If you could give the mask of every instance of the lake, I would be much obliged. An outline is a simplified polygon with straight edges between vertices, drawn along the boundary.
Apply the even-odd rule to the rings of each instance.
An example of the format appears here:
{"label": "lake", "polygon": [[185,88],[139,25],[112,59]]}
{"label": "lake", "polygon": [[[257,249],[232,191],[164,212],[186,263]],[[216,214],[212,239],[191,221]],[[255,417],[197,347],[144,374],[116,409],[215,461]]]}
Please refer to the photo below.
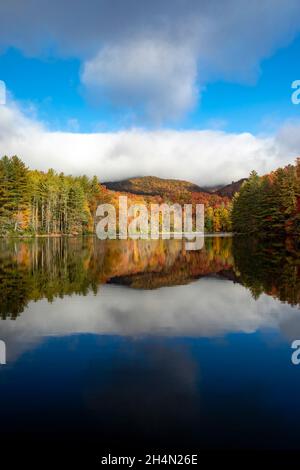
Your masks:
{"label": "lake", "polygon": [[290,240],[269,242],[239,237],[206,237],[204,249],[187,252],[182,240],[124,241],[116,240],[100,241],[93,237],[81,238],[51,238],[0,240],[0,338],[6,344],[6,364],[0,365],[0,406],[1,442],[9,449],[30,449],[37,446],[46,449],[47,458],[56,458],[56,452],[64,450],[69,459],[83,457],[95,464],[107,453],[131,455],[153,452],[182,452],[203,455],[225,451],[297,451],[300,447],[298,432],[300,417],[299,397],[300,367],[293,364],[291,343],[300,337],[300,255]]}

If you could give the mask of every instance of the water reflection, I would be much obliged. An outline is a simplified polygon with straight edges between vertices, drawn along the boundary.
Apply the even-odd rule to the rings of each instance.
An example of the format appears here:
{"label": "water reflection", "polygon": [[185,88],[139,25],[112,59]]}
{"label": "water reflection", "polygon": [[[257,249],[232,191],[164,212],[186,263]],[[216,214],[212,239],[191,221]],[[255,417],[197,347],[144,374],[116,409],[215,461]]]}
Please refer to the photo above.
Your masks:
{"label": "water reflection", "polygon": [[13,319],[22,313],[29,301],[35,301],[45,298],[51,302],[57,297],[74,294],[86,295],[90,291],[96,293],[101,285],[110,282],[116,282],[138,288],[149,289],[188,283],[199,276],[217,272],[231,268],[233,261],[231,254],[231,239],[227,238],[222,242],[218,238],[207,240],[206,249],[198,251],[185,251],[185,242],[180,240],[134,241],[100,241],[93,237],[81,239],[52,238],[24,241],[0,241],[0,292],[1,300],[0,313],[3,318],[9,317]]}
{"label": "water reflection", "polygon": [[281,240],[271,240],[268,242],[253,238],[247,239],[242,237],[234,239],[233,248],[233,254],[235,262],[235,271],[238,275],[239,281],[250,290],[254,298],[258,298],[263,293],[270,295],[282,301],[290,304],[299,306],[300,302],[300,255],[298,243],[291,239]]}
{"label": "water reflection", "polygon": [[115,240],[103,241],[92,237],[80,239],[53,238],[22,241],[14,240],[0,240],[0,313],[3,319],[9,317],[13,319],[22,313],[29,302],[47,299],[50,303],[55,299],[74,294],[87,295],[90,291],[96,294],[103,284],[111,283],[127,286],[136,289],[150,290],[162,287],[188,284],[204,276],[230,280],[247,287],[255,300],[264,293],[292,305],[300,305],[300,257],[297,250],[291,242],[275,242],[262,243],[255,239],[211,237],[205,238],[205,247],[198,251],[185,251],[185,242],[180,240],[124,241]]}
{"label": "water reflection", "polygon": [[251,333],[265,328],[278,329],[286,340],[294,339],[296,334],[300,335],[300,318],[298,309],[293,308],[299,297],[299,276],[297,252],[293,252],[291,247],[271,244],[263,247],[254,241],[219,237],[206,239],[205,248],[199,252],[185,251],[181,240],[133,241],[115,241],[101,242],[93,238],[79,239],[53,239],[29,241],[1,242],[1,313],[3,319],[18,319],[0,323],[1,339],[8,341],[10,345],[8,355],[11,360],[46,336],[59,336],[77,333],[93,333],[109,335],[134,336],[148,335],[155,336],[216,337],[235,332]]}
{"label": "water reflection", "polygon": [[12,433],[18,436],[18,446],[25,438],[32,442],[44,438],[48,446],[50,438],[55,444],[61,438],[65,447],[68,435],[73,449],[75,441],[88,443],[95,442],[95,449],[89,455],[99,455],[100,449],[128,450],[130,446],[147,449],[245,449],[299,449],[297,430],[300,417],[298,394],[300,380],[299,369],[291,364],[290,341],[300,336],[299,295],[299,255],[291,241],[260,243],[256,240],[250,240],[214,237],[205,239],[205,248],[200,251],[186,251],[181,240],[133,241],[98,241],[92,237],[80,239],[2,240],[0,250],[0,287],[1,305],[0,337],[7,343],[7,365],[0,369],[0,392],[3,405],[0,409],[0,419],[8,442]]}

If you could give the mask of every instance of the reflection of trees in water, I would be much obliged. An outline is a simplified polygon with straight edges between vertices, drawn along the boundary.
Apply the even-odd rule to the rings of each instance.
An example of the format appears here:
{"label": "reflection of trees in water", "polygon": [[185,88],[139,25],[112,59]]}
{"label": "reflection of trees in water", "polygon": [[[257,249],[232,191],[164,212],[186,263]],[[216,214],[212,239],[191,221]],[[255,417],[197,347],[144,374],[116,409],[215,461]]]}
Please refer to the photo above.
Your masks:
{"label": "reflection of trees in water", "polygon": [[[86,295],[91,290],[96,293],[100,285],[116,278],[122,283],[126,283],[125,278],[131,277],[133,287],[151,288],[166,285],[184,284],[196,277],[230,268],[232,264],[231,249],[231,242],[229,238],[221,242],[216,238],[207,241],[205,249],[198,252],[185,251],[182,240],[157,240],[147,241],[121,240],[100,241],[92,237],[84,238],[43,238],[32,240],[2,240],[0,248],[0,295],[1,299],[0,312],[2,318],[10,317],[15,318],[23,311],[29,301],[36,301],[45,297],[50,303],[56,297],[74,294]],[[135,276],[140,276],[137,283]]]}
{"label": "reflection of trees in water", "polygon": [[84,295],[91,289],[97,292],[97,285],[94,280],[91,272],[87,269],[91,252],[87,243],[80,240],[61,238],[53,238],[25,241],[15,241],[9,240],[1,241],[0,262],[0,294],[1,298],[0,311],[3,319],[9,316],[16,318],[24,309],[30,300],[36,301],[45,297],[50,303],[56,297],[77,293]]}
{"label": "reflection of trees in water", "polygon": [[28,273],[26,265],[17,262],[17,256],[13,256],[8,252],[3,252],[1,249],[0,259],[1,257],[0,268],[0,311],[1,317],[5,319],[7,316],[11,316],[14,320],[20,313],[22,313],[28,302],[30,293],[32,289],[31,286],[31,277]]}
{"label": "reflection of trees in water", "polygon": [[[160,240],[146,244],[143,242],[135,246],[136,253],[134,263],[130,263],[130,259],[128,259],[127,268],[122,272],[117,269],[114,273],[114,269],[110,273],[109,278],[115,283],[128,285],[134,288],[147,289],[152,289],[164,286],[170,286],[186,284],[201,276],[219,272],[228,269],[232,267],[233,261],[231,254],[231,246],[232,240],[229,238],[223,239],[221,243],[219,238],[215,238],[206,240],[205,248],[198,251],[186,251],[184,242],[180,240],[174,240],[166,241]],[[128,254],[135,251],[128,249]],[[114,268],[118,268],[115,264]]]}
{"label": "reflection of trees in water", "polygon": [[124,284],[134,288],[147,289],[186,284],[199,277],[217,273],[228,279],[237,280],[250,289],[255,299],[263,292],[294,305],[300,304],[300,258],[290,241],[281,242],[262,243],[255,239],[211,237],[205,239],[205,247],[199,251],[185,251],[183,240],[153,240],[149,241],[131,240],[122,241],[118,240],[100,241],[93,237],[85,238],[46,238],[31,240],[1,240],[0,245],[0,313],[3,318],[9,317],[16,318],[24,309],[29,302],[45,298],[50,302],[56,297],[74,294],[86,295],[90,291],[96,293],[100,285],[109,282]]}
{"label": "reflection of trees in water", "polygon": [[237,237],[233,239],[233,253],[235,261],[235,270],[239,280],[242,284],[250,290],[254,298],[258,298],[261,293],[265,293],[292,305],[300,305],[300,254],[295,243],[290,239],[264,241],[254,238]]}

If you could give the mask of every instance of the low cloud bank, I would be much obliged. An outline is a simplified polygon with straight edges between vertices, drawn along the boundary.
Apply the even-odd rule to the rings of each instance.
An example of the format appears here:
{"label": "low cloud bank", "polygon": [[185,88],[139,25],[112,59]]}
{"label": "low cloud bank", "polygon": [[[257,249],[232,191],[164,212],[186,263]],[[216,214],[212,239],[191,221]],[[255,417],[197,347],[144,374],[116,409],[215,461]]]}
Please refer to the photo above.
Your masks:
{"label": "low cloud bank", "polygon": [[263,174],[285,164],[293,162],[300,149],[299,124],[291,123],[283,126],[276,135],[266,137],[256,136],[250,133],[227,133],[223,131],[211,130],[159,130],[149,131],[141,129],[131,129],[118,132],[86,134],[62,132],[51,132],[41,123],[25,115],[16,104],[0,107],[0,156],[18,154],[29,167],[44,170],[50,168],[70,174],[80,174],[97,175],[101,181],[116,180],[133,176],[153,175],[163,177],[185,179],[201,185],[211,185],[230,182],[246,176],[253,169]]}

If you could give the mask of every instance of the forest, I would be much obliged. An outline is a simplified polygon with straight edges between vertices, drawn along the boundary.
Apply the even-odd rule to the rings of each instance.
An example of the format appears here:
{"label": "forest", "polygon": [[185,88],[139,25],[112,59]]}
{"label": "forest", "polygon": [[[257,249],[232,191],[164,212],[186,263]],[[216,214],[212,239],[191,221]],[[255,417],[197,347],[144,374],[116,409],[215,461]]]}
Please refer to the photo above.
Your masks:
{"label": "forest", "polygon": [[95,215],[97,206],[102,203],[111,203],[117,208],[119,195],[127,195],[129,204],[142,203],[149,207],[151,203],[166,203],[193,204],[193,208],[198,202],[205,205],[205,230],[209,233],[216,232],[255,233],[264,236],[281,236],[296,235],[300,233],[300,159],[297,159],[295,164],[280,168],[264,176],[259,176],[254,170],[243,183],[238,193],[231,198],[203,191],[189,183],[147,177],[148,185],[153,181],[153,195],[111,190],[100,184],[97,177],[63,175],[51,169],[46,172],[31,170],[16,156],[10,157],[4,156],[0,161],[0,236],[71,235],[93,234],[95,230]]}
{"label": "forest", "polygon": [[101,188],[96,177],[90,179],[85,176],[75,177],[67,176],[62,173],[58,174],[51,168],[47,173],[29,170],[17,156],[10,157],[4,156],[0,161],[0,235],[19,234],[27,235],[42,234],[79,234],[87,232],[93,232],[93,215],[96,209],[97,203],[101,195]]}
{"label": "forest", "polygon": [[249,177],[242,185],[239,192],[233,198],[232,211],[231,215],[233,231],[239,233],[255,233],[264,236],[279,236],[298,235],[300,232],[300,159],[298,158],[295,164],[286,166],[261,177],[253,170]]}
{"label": "forest", "polygon": [[[117,208],[119,194],[127,195],[129,204],[136,203],[142,203],[148,206],[152,203],[171,203],[176,202],[182,204],[187,203],[194,204],[201,203],[205,205],[205,228],[207,232],[227,232],[231,230],[231,203],[229,198],[205,192],[193,191],[195,185],[190,184],[189,191],[175,181],[158,195],[143,195],[111,190],[100,184],[97,177],[90,178],[85,175],[79,176],[72,176],[58,173],[51,169],[46,172],[35,170],[30,170],[18,156],[9,157],[5,156],[0,160],[0,236],[25,236],[74,235],[91,234],[95,232],[95,215],[97,206],[102,203],[111,203]],[[157,179],[153,179],[154,183],[157,184]]]}

